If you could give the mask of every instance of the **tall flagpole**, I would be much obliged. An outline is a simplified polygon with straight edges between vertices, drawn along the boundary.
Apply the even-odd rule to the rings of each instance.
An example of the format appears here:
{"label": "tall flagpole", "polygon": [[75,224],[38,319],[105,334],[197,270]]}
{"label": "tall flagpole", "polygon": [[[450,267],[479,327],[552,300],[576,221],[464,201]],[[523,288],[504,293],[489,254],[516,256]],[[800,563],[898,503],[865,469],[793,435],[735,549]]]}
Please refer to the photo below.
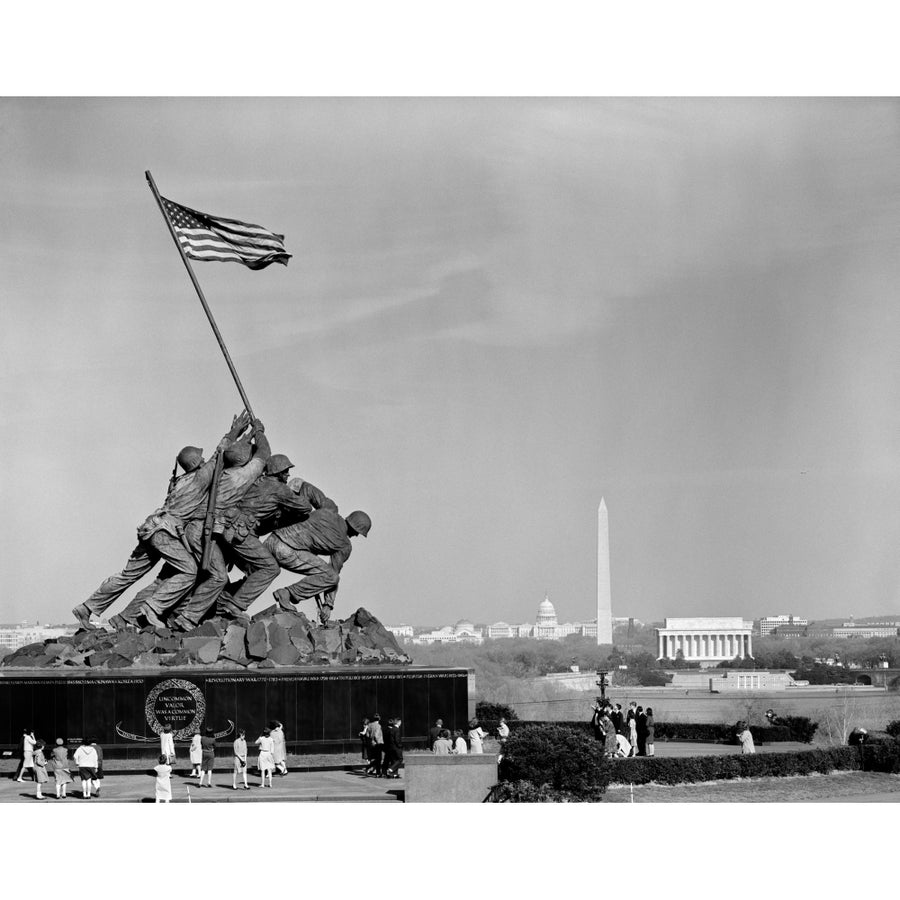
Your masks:
{"label": "tall flagpole", "polygon": [[179,240],[162,202],[154,180],[149,170],[145,170],[145,175],[149,185],[189,275],[207,317],[224,356],[234,381],[248,414],[253,418],[253,412],[241,382],[226,346],[189,261]]}

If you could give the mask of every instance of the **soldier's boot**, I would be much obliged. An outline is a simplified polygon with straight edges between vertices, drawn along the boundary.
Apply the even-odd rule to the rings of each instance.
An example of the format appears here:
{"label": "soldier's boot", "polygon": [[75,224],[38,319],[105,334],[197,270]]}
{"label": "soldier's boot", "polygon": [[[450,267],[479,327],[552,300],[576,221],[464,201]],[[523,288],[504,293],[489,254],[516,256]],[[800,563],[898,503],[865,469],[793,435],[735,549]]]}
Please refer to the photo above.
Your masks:
{"label": "soldier's boot", "polygon": [[273,595],[279,606],[283,610],[289,612],[296,612],[296,605],[291,599],[290,593],[286,588],[281,588],[274,591]]}
{"label": "soldier's boot", "polygon": [[91,611],[85,603],[83,603],[73,609],[72,613],[82,628],[86,630],[94,630],[96,626],[93,625],[90,620],[91,616]]}
{"label": "soldier's boot", "polygon": [[144,603],[141,607],[140,611],[143,616],[149,623],[152,627],[160,629],[167,627],[165,623],[148,604]]}
{"label": "soldier's boot", "polygon": [[173,618],[169,623],[168,627],[172,630],[178,632],[184,632],[192,630],[199,626],[179,615]]}

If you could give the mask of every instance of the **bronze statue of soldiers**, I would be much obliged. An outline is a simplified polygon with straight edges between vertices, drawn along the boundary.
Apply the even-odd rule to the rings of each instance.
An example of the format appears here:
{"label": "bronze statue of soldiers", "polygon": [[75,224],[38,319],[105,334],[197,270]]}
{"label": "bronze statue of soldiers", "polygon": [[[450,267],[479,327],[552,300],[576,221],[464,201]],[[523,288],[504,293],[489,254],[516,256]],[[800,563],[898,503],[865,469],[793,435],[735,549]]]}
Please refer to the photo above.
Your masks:
{"label": "bronze statue of soldiers", "polygon": [[222,537],[227,544],[230,557],[247,575],[243,580],[225,591],[219,598],[217,613],[232,618],[244,614],[251,604],[265,591],[280,572],[279,564],[257,535],[267,533],[282,523],[287,524],[305,520],[314,509],[327,508],[337,511],[337,505],[316,487],[300,479],[292,479],[292,484],[288,483],[289,470],[294,466],[284,454],[274,454],[266,463],[265,474],[252,485],[236,505],[224,513],[225,527]]}
{"label": "bronze statue of soldiers", "polygon": [[[333,508],[316,509],[303,521],[277,529],[265,542],[265,546],[282,568],[306,576],[298,582],[274,592],[274,597],[283,609],[292,610],[294,605],[305,599],[316,598],[320,621],[325,625],[329,620],[334,606],[341,570],[352,551],[351,538],[360,535],[367,536],[371,527],[371,520],[365,512],[355,510],[344,519]],[[330,557],[327,563],[319,554]]]}
{"label": "bronze statue of soldiers", "polygon": [[[218,483],[207,573],[190,596],[177,607],[171,626],[180,630],[190,630],[199,624],[209,609],[213,607],[229,580],[223,538],[226,528],[226,513],[235,506],[262,473],[271,453],[263,422],[254,418],[250,435],[245,439],[230,446],[223,454],[224,467]],[[203,520],[189,522],[185,532],[187,542],[198,557],[203,552]],[[162,605],[154,594],[144,607],[157,616],[173,608],[175,604]]]}
{"label": "bronze statue of soldiers", "polygon": [[[81,626],[91,628],[90,616],[101,614],[133,584],[153,569],[163,559],[171,576],[158,583],[154,596],[161,594],[159,602],[173,605],[183,599],[194,586],[198,569],[197,562],[185,539],[185,526],[205,513],[205,503],[215,470],[215,460],[204,461],[202,448],[187,446],[179,452],[164,505],[149,516],[137,529],[138,542],[123,570],[107,578],[89,598],[71,611]],[[234,418],[231,429],[220,441],[218,449],[225,452],[249,425],[249,416],[244,412]],[[110,621],[116,625],[124,625],[134,620],[119,616]],[[179,465],[185,474],[176,476]]]}

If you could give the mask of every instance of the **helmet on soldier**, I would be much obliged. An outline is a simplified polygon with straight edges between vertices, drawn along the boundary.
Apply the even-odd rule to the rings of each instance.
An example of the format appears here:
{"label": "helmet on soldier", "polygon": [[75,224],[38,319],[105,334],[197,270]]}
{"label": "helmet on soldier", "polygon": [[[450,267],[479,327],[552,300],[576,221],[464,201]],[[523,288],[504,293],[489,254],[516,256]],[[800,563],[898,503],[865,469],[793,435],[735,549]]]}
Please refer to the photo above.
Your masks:
{"label": "helmet on soldier", "polygon": [[293,467],[293,464],[285,454],[274,454],[267,460],[265,469],[266,475],[276,475],[286,471]]}
{"label": "helmet on soldier", "polygon": [[249,445],[245,440],[232,445],[225,450],[223,456],[224,464],[226,468],[237,467],[245,465],[250,460],[252,453]]}
{"label": "helmet on soldier", "polygon": [[186,446],[177,454],[177,462],[186,473],[193,471],[202,463],[203,449],[192,446]]}
{"label": "helmet on soldier", "polygon": [[372,525],[370,517],[365,512],[357,510],[349,514],[345,520],[350,527],[358,534],[366,537]]}

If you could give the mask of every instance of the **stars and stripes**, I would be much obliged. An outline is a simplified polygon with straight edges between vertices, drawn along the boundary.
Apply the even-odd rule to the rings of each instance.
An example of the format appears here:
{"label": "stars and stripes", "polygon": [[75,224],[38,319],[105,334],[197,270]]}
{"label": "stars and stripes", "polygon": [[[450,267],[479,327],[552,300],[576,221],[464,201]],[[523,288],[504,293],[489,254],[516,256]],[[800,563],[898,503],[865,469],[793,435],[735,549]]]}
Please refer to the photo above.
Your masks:
{"label": "stars and stripes", "polygon": [[257,225],[214,216],[185,207],[161,197],[164,208],[186,256],[191,259],[205,261],[233,261],[241,263],[252,269],[261,269],[275,262],[286,265],[291,256],[284,248],[284,236],[273,233]]}

